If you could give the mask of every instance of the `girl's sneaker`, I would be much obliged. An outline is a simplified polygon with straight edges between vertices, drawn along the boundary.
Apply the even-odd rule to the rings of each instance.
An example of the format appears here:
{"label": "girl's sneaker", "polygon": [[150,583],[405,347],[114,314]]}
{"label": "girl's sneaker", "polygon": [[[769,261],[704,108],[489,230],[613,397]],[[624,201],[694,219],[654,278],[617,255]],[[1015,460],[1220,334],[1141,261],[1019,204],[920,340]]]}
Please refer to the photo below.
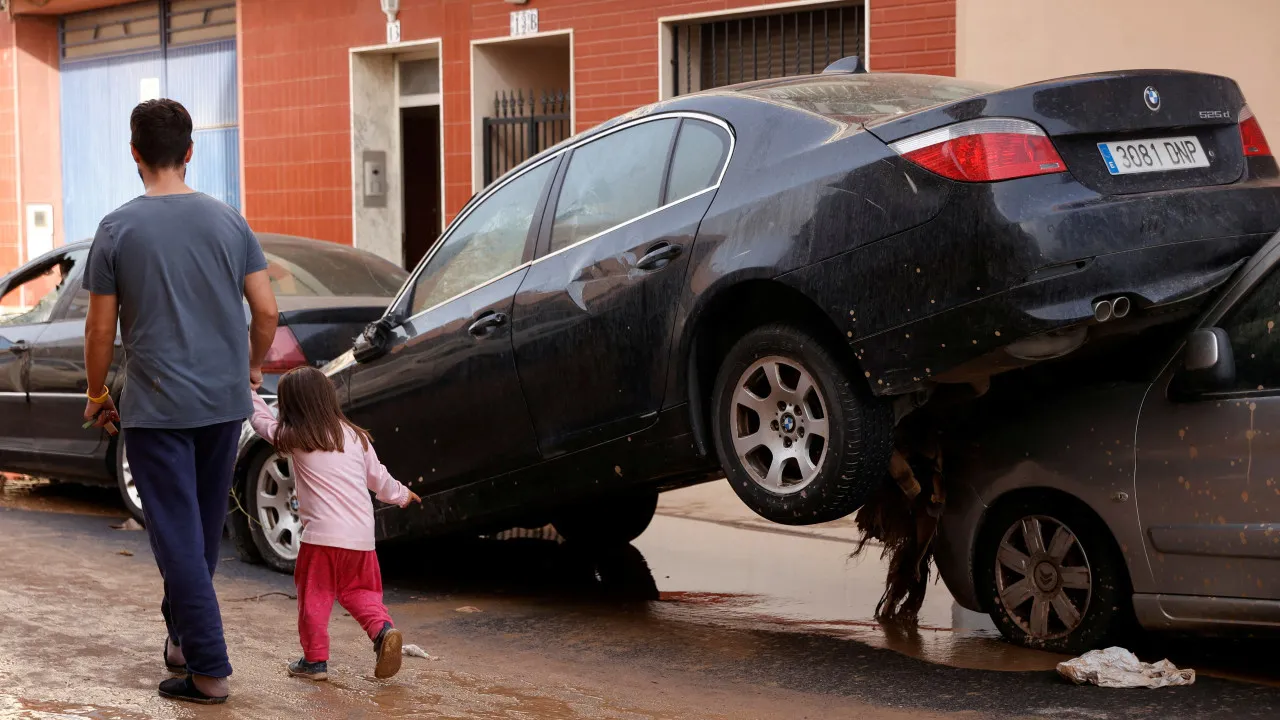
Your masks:
{"label": "girl's sneaker", "polygon": [[377,659],[375,670],[375,677],[381,679],[393,677],[399,671],[402,661],[402,633],[389,623],[385,623],[382,630],[374,642]]}
{"label": "girl's sneaker", "polygon": [[303,657],[289,664],[288,669],[289,675],[315,681],[323,681],[327,680],[327,661],[309,662]]}

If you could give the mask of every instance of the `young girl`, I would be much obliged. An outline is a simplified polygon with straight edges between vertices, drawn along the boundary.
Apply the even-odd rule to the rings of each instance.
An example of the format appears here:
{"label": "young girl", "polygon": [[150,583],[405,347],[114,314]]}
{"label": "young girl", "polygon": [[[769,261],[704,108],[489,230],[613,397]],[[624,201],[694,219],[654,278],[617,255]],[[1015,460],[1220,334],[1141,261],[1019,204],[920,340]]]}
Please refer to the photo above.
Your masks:
{"label": "young girl", "polygon": [[326,681],[329,644],[327,627],[335,598],[363,627],[373,642],[377,659],[374,676],[388,679],[400,669],[402,638],[384,606],[379,565],[375,552],[374,513],[368,490],[374,491],[379,501],[404,507],[421,499],[389,474],[376,456],[367,432],[351,423],[342,412],[331,380],[314,367],[299,367],[286,373],[278,383],[278,421],[257,393],[252,393],[255,409],[250,421],[256,433],[271,443],[278,453],[292,457],[303,532],[295,570],[299,615],[298,626],[304,656],[288,666],[290,676]]}

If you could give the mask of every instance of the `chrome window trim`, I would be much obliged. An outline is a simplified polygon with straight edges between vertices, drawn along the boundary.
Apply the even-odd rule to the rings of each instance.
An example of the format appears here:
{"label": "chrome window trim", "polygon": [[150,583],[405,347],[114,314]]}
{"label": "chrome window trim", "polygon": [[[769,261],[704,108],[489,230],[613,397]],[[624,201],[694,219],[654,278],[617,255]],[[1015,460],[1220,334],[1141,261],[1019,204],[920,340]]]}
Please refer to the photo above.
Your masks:
{"label": "chrome window trim", "polygon": [[[410,322],[429,312],[547,259],[591,241],[632,223],[720,187],[736,149],[736,136],[727,122],[717,117],[694,111],[674,111],[635,119],[565,146],[541,160],[487,189],[471,203],[469,207],[452,222],[427,256],[422,259],[388,307],[388,313],[402,302],[422,272],[455,229],[478,207],[497,191],[529,172],[581,146],[620,131],[643,123],[676,118],[687,118],[704,121],[718,126],[725,131],[729,139],[729,146],[719,175],[714,184],[697,192],[667,203],[641,215],[622,222],[566,247],[525,263],[406,318],[402,324]],[[555,213],[552,209],[553,223]]]}
{"label": "chrome window trim", "polygon": [[718,189],[719,183],[666,204],[625,221],[565,247],[535,259],[530,265],[534,265],[592,241],[602,236],[641,220],[664,210],[711,191]]}

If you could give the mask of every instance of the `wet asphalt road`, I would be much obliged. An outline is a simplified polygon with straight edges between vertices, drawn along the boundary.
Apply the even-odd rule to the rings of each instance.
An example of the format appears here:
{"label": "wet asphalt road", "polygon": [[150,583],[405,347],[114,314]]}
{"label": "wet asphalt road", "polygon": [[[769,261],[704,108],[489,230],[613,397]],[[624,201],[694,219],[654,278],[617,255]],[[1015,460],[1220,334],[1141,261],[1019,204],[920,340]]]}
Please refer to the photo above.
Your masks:
{"label": "wet asphalt road", "polygon": [[0,718],[244,717],[654,718],[1032,717],[1121,718],[1280,717],[1280,668],[1266,640],[1228,643],[1169,639],[1144,640],[1136,649],[1147,661],[1166,656],[1201,672],[1194,687],[1159,690],[1109,690],[1068,685],[1051,670],[1059,656],[1014,648],[996,639],[987,620],[953,607],[943,585],[933,586],[917,632],[893,631],[870,621],[884,571],[875,557],[849,561],[848,525],[793,530],[755,521],[718,486],[708,486],[665,497],[660,516],[634,547],[600,556],[542,539],[473,540],[392,545],[380,550],[389,606],[405,636],[441,660],[406,659],[403,673],[388,684],[371,681],[371,654],[358,626],[335,609],[330,684],[315,686],[285,677],[282,664],[298,654],[290,578],[234,561],[223,562],[217,581],[234,665],[233,702],[222,708],[177,707],[154,697],[162,632],[158,610],[159,580],[143,533],[109,529],[119,510],[110,493],[63,486],[6,496],[0,518]]}

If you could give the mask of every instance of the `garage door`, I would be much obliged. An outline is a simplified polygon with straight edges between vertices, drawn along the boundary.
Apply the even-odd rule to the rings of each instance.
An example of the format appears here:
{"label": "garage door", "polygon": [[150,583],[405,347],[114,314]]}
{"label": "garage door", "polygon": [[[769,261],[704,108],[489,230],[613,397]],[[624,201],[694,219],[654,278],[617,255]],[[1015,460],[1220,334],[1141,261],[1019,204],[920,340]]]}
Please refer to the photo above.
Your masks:
{"label": "garage door", "polygon": [[129,152],[129,113],[139,101],[156,97],[170,97],[183,103],[193,117],[195,150],[186,180],[191,186],[238,208],[239,204],[239,140],[235,40],[235,4],[226,0],[174,0],[166,2],[145,2],[61,17],[61,125],[63,200],[67,241],[91,238],[103,216],[144,190]]}

